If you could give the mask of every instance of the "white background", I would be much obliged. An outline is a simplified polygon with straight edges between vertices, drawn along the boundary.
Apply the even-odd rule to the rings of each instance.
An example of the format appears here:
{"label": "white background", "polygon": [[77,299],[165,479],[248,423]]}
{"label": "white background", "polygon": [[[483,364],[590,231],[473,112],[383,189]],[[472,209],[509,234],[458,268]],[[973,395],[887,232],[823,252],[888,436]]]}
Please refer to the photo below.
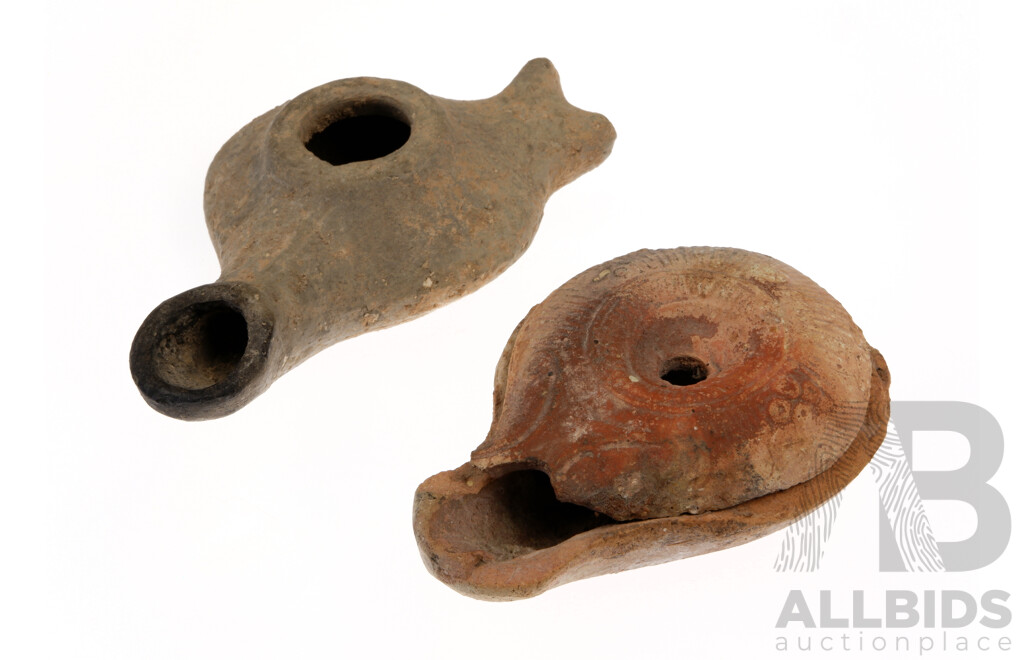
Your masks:
{"label": "white background", "polygon": [[[433,579],[422,566],[411,530],[412,491],[428,475],[463,464],[489,427],[492,370],[509,333],[529,308],[578,271],[634,249],[698,245],[736,246],[773,255],[811,276],[842,302],[891,366],[893,400],[964,400],[993,412],[1006,435],[1006,458],[992,483],[1021,515],[1020,291],[1022,19],[1012,2],[790,2],[562,3],[551,1],[509,3],[278,2],[65,2],[5,19],[3,361],[0,466],[0,658],[630,657],[776,657],[774,625],[788,590],[865,589],[876,612],[884,589],[1007,589],[1014,614],[1024,616],[1015,539],[1000,562],[962,574],[880,574],[877,569],[877,502],[869,474],[850,486],[820,572],[798,575],[772,572],[782,535],[712,555],[570,584],[528,601],[499,604],[468,600]],[[205,170],[220,145],[250,119],[310,88],[338,78],[366,75],[403,80],[442,97],[473,100],[499,92],[528,59],[551,57],[571,103],[607,115],[619,140],[606,164],[553,195],[531,250],[485,289],[417,321],[336,345],[282,378],[251,405],[223,420],[188,424],[156,414],[138,397],[127,367],[128,348],[140,321],[161,300],[219,275],[201,212]],[[930,468],[953,469],[967,457],[962,439],[922,436],[917,452]],[[975,526],[970,508],[928,504],[940,541],[968,537]],[[1000,632],[1023,646],[1016,623]],[[973,625],[963,635],[992,633]]]}

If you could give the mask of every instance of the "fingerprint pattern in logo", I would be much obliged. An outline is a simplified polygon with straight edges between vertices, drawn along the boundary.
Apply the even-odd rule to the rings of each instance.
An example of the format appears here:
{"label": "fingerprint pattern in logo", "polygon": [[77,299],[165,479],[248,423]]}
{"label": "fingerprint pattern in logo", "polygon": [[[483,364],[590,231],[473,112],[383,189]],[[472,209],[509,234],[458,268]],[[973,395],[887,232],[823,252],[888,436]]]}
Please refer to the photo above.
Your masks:
{"label": "fingerprint pattern in logo", "polygon": [[[868,466],[878,489],[880,501],[894,534],[895,542],[907,572],[938,572],[944,570],[942,559],[900,439],[894,425],[889,421],[885,439]],[[774,569],[779,572],[806,572],[818,570],[823,557],[825,545],[832,531],[842,499],[841,491],[821,506],[811,511],[785,530],[782,546],[774,563]]]}
{"label": "fingerprint pattern in logo", "polygon": [[908,572],[943,572],[944,566],[934,535],[901,441],[891,421],[887,429],[886,437],[869,466],[878,489],[880,500],[894,534],[897,548]]}

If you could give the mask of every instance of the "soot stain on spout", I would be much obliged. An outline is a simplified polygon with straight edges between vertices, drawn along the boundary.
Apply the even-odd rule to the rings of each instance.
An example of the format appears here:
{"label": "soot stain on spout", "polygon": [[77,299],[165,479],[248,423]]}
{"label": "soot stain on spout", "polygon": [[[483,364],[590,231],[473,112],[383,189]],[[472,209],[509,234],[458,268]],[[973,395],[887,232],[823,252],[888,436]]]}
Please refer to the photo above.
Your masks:
{"label": "soot stain on spout", "polygon": [[243,356],[248,343],[248,330],[244,315],[227,304],[215,302],[195,304],[182,310],[163,330],[163,335],[155,348],[153,356],[153,369],[164,382],[188,390],[199,390],[220,382],[233,371]]}

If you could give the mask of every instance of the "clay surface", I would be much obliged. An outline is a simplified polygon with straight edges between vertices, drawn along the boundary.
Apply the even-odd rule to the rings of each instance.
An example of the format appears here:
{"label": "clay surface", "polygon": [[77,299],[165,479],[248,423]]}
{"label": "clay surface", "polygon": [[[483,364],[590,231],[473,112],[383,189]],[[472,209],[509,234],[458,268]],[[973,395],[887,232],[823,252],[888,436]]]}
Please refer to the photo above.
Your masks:
{"label": "clay surface", "polygon": [[267,388],[273,380],[312,355],[338,341],[414,318],[480,287],[514,262],[528,247],[538,227],[545,202],[554,191],[602,162],[610,152],[616,134],[604,116],[579,110],[565,102],[553,64],[543,59],[530,61],[508,87],[494,98],[469,102],[436,98],[407,83],[370,78],[345,79],[317,87],[254,120],[228,141],[213,160],[206,179],[205,217],[223,271],[218,281],[177,295],[158,306],[139,328],[130,355],[132,375],[146,401],[162,413],[185,419],[206,419],[233,413]]}
{"label": "clay surface", "polygon": [[747,542],[783,527],[823,503],[861,471],[884,438],[889,407],[887,366],[840,304],[808,278],[783,263],[759,254],[720,247],[636,252],[588,270],[562,286],[528,314],[510,339],[496,370],[494,419],[488,436],[464,467],[429,478],[416,493],[414,527],[425,563],[436,577],[469,596],[497,600],[527,597],[572,580],[700,554]]}

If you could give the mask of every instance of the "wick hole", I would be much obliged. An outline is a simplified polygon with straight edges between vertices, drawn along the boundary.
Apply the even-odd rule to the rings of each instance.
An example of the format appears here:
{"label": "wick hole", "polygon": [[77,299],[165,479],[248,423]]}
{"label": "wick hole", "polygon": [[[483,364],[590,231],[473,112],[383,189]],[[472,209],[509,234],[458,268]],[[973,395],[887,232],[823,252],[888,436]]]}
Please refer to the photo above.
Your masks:
{"label": "wick hole", "polygon": [[153,364],[156,374],[168,384],[190,390],[204,389],[223,380],[236,368],[243,356],[248,343],[248,326],[242,313],[221,302],[195,304],[185,309],[165,328],[164,333],[155,350]]}
{"label": "wick hole", "polygon": [[661,379],[675,386],[689,386],[705,380],[708,374],[707,365],[699,359],[691,356],[681,356],[669,359],[664,364],[661,371]]}
{"label": "wick hole", "polygon": [[548,476],[540,471],[527,469],[510,473],[495,480],[482,488],[478,495],[454,500],[445,510],[443,528],[449,532],[448,541],[454,546],[486,552],[498,560],[507,560],[537,550],[552,547],[578,534],[601,526],[616,523],[613,519],[585,507],[557,500]]}
{"label": "wick hole", "polygon": [[346,116],[336,119],[306,141],[306,148],[320,159],[337,166],[355,162],[373,160],[390,154],[402,147],[409,138],[411,130],[409,123],[395,116],[397,111],[381,104],[368,104],[349,109]]}

